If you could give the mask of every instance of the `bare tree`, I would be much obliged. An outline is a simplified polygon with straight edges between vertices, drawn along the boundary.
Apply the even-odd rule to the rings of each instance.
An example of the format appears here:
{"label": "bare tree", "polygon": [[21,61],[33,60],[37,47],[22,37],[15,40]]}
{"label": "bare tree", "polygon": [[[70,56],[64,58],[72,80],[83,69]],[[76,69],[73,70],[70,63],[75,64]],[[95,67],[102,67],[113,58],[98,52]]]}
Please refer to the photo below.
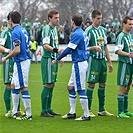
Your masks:
{"label": "bare tree", "polygon": [[16,2],[14,8],[15,10],[17,6],[18,9],[17,10],[21,13],[22,17],[22,21],[25,17],[28,17],[29,21],[32,21],[36,16],[37,18],[37,12],[38,14],[39,7],[44,0],[24,0],[26,1],[22,0],[16,0]]}
{"label": "bare tree", "polygon": [[[128,14],[131,12],[131,8],[132,0],[24,0],[9,0],[11,1],[5,0],[0,0],[0,7],[3,4],[11,2],[12,3],[14,7],[13,10],[19,10],[22,15],[22,20],[26,17],[28,17],[29,21],[33,22],[36,17],[37,17],[42,21],[45,19],[47,19],[47,10],[53,8],[59,10],[60,16],[60,22],[63,23],[65,19],[66,20],[70,20],[72,14],[76,13],[80,13],[83,15],[84,19],[85,20],[88,16],[89,18],[92,11],[92,10],[97,9],[101,10],[103,15],[103,21],[107,20],[113,20],[118,17],[119,21],[122,17],[123,16]],[[2,16],[1,14],[0,17]]]}

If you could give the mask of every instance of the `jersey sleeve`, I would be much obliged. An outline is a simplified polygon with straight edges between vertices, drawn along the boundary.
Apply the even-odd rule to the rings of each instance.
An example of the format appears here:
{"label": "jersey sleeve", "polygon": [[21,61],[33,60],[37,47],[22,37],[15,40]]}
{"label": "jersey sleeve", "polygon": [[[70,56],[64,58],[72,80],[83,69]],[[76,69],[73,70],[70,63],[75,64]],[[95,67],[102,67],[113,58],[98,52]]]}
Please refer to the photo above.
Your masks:
{"label": "jersey sleeve", "polygon": [[6,40],[7,40],[7,36],[6,32],[3,31],[1,34],[0,39],[0,44],[1,46],[5,46]]}
{"label": "jersey sleeve", "polygon": [[80,41],[81,41],[79,36],[76,34],[72,34],[71,39],[68,45],[68,47],[72,49],[76,49],[76,48]]}
{"label": "jersey sleeve", "polygon": [[42,33],[42,37],[43,41],[42,39],[43,45],[46,44],[50,44],[50,40],[49,31],[49,27],[47,26],[46,25],[43,29]]}
{"label": "jersey sleeve", "polygon": [[122,42],[123,39],[121,39],[123,38],[118,36],[116,40],[115,51],[116,54],[119,50],[123,50],[124,46],[124,44]]}

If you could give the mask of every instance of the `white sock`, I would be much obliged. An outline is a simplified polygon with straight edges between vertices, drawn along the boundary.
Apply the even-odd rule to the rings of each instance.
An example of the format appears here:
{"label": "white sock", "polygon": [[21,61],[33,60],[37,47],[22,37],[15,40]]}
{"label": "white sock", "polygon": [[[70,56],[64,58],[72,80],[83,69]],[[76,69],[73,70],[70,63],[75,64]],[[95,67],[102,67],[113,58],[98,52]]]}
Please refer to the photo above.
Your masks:
{"label": "white sock", "polygon": [[32,114],[31,111],[31,101],[30,96],[28,90],[24,90],[22,93],[21,91],[22,95],[22,101],[23,101],[26,112],[26,114],[29,118]]}
{"label": "white sock", "polygon": [[13,108],[12,113],[15,114],[17,113],[19,101],[20,94],[12,94],[12,98]]}
{"label": "white sock", "polygon": [[26,114],[29,118],[32,114],[31,111],[31,99],[26,99],[22,98],[22,102],[23,101],[26,112]]}
{"label": "white sock", "polygon": [[69,97],[70,107],[70,111],[69,112],[70,114],[74,114],[75,113],[76,103],[76,98],[73,98]]}
{"label": "white sock", "polygon": [[80,98],[80,102],[83,110],[84,110],[84,115],[85,117],[89,117],[90,115],[88,109],[88,99],[84,99]]}

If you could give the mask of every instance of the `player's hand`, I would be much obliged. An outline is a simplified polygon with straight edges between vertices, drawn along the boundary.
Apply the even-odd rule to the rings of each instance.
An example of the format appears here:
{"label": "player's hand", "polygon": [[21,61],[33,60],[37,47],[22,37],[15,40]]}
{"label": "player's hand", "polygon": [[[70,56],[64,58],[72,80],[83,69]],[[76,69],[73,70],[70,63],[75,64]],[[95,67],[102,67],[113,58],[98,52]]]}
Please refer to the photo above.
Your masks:
{"label": "player's hand", "polygon": [[2,59],[2,63],[4,63],[6,61],[6,57],[3,57]]}
{"label": "player's hand", "polygon": [[63,49],[59,49],[58,52],[59,56],[63,51]]}
{"label": "player's hand", "polygon": [[56,59],[52,61],[51,65],[54,66],[54,64],[58,61]]}
{"label": "player's hand", "polygon": [[129,55],[130,58],[133,58],[133,52],[130,52]]}
{"label": "player's hand", "polygon": [[60,66],[61,68],[64,64],[64,61],[62,60],[58,61],[60,62]]}
{"label": "player's hand", "polygon": [[8,53],[11,53],[12,52],[11,48]]}
{"label": "player's hand", "polygon": [[109,70],[109,72],[112,72],[113,71],[113,67],[112,64],[108,64]]}
{"label": "player's hand", "polygon": [[100,46],[94,46],[96,47],[95,50],[101,53],[102,53],[102,50]]}

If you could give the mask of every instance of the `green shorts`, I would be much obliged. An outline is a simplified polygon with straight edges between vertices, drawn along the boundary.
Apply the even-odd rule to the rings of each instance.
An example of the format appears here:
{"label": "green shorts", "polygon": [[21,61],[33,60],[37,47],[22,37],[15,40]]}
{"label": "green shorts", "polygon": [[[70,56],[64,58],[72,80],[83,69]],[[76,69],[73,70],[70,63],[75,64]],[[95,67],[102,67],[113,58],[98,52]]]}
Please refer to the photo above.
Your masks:
{"label": "green shorts", "polygon": [[13,74],[13,64],[14,64],[12,60],[13,59],[10,59],[6,60],[6,61],[3,65],[3,79],[5,84],[11,84],[11,82]]}
{"label": "green shorts", "polygon": [[104,59],[97,59],[90,57],[88,61],[88,65],[87,80],[88,84],[89,82],[92,83],[105,83],[106,82],[107,74],[107,69],[106,60]]}
{"label": "green shorts", "polygon": [[131,85],[132,79],[132,65],[130,64],[125,63],[121,62],[119,62],[118,65],[117,82],[117,85],[127,86]]}
{"label": "green shorts", "polygon": [[42,58],[41,61],[41,67],[42,79],[43,85],[47,83],[55,83],[57,80],[57,75],[58,67],[58,63],[54,63],[56,64],[53,66],[51,66],[51,63],[53,59],[49,58]]}

